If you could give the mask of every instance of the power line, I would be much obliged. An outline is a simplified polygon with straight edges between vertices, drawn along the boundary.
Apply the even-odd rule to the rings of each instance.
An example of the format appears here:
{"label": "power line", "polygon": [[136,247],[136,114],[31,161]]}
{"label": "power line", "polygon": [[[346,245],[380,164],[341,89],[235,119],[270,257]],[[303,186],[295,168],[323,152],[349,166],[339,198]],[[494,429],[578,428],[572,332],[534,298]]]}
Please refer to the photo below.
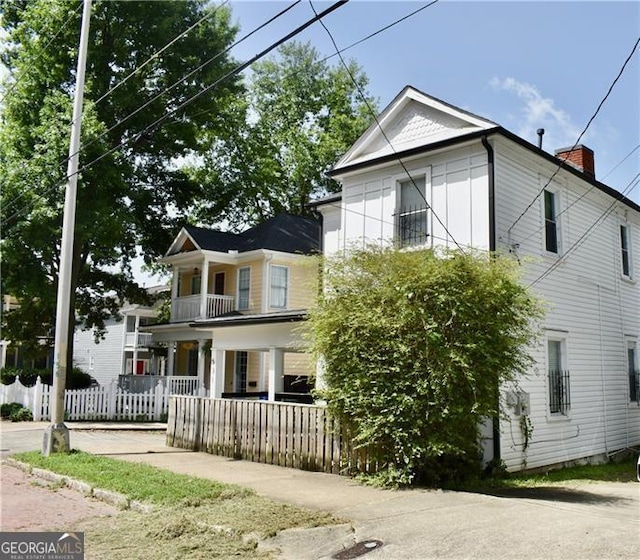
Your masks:
{"label": "power line", "polygon": [[578,146],[581,139],[593,121],[608,98],[617,82],[621,77],[627,65],[633,56],[640,42],[640,36],[636,41],[630,53],[626,59],[602,100],[600,102],[595,111],[580,134],[572,147],[562,159],[559,165],[549,179],[532,200],[508,229],[507,232],[510,233],[514,227],[527,212],[552,181],[566,162],[570,152],[574,150]]}
{"label": "power line", "polygon": [[611,174],[621,165],[636,151],[640,148],[640,144],[638,144],[619,162],[606,174],[600,179],[601,183],[607,177]]}
{"label": "power line", "polygon": [[[221,56],[222,56],[257,32],[285,13],[302,0],[296,0],[298,1],[283,10],[230,46],[209,59],[167,88],[166,88],[151,99],[121,119],[108,129],[87,143],[82,143],[79,150],[89,147],[142,110]],[[200,25],[205,19],[213,16],[220,8],[230,1],[226,0],[211,12],[209,12],[185,31],[180,34],[161,49],[149,57],[142,65],[137,68],[115,86],[94,102],[94,105],[99,103],[139,71],[151,61],[198,25]],[[23,191],[5,206],[5,209],[12,207],[18,199],[25,195],[27,191]],[[68,156],[59,162],[60,167],[68,161],[70,156]],[[57,187],[54,184],[45,194]]]}
{"label": "power line", "polygon": [[[355,79],[344,59],[338,47],[332,34],[323,21],[319,21],[327,33],[339,58],[341,63],[365,105],[372,116],[380,132],[396,157],[396,159],[407,175],[413,186],[423,200],[427,208],[432,214],[457,247],[462,251],[462,248],[435,211],[428,202],[425,196],[416,184],[414,179],[397,153],[393,145],[386,134],[362,89]],[[317,13],[313,5],[312,0],[308,1],[315,15]],[[433,5],[439,0],[434,0],[429,6]]]}
{"label": "power line", "polygon": [[[565,213],[571,208],[586,197],[596,188],[596,184],[592,184],[586,191],[570,204],[566,206],[563,210],[556,214],[555,218],[558,218]],[[639,148],[640,148],[640,144],[639,144],[630,152],[616,165],[608,172],[603,178],[609,175],[623,163],[629,157]],[[543,224],[537,228],[534,232],[519,241],[520,243],[524,243],[539,233],[546,226]]]}
{"label": "power line", "polygon": [[[321,18],[345,4],[348,0],[341,0],[325,10],[317,18],[313,18],[297,28],[253,57],[248,61],[241,64],[217,80],[212,84],[204,88],[136,134],[113,147],[79,169],[77,173],[80,173],[110,154],[127,144],[138,139],[155,127],[159,127],[167,118],[176,113],[202,95],[210,91],[225,80],[242,72],[249,66],[275,48],[301,32]],[[298,4],[302,0],[298,1],[287,7],[226,49],[222,53],[218,53],[174,84],[160,93],[150,101],[116,123],[109,131],[118,126],[123,122],[174,87],[214,60],[254,34]],[[28,207],[23,207],[7,218],[1,223],[4,225],[13,218],[18,217],[24,212],[28,211]],[[90,145],[106,134],[105,132],[87,144],[82,146],[81,149]],[[58,185],[53,185],[44,194],[49,192],[58,187]],[[69,160],[68,156],[65,160],[61,160],[60,165]],[[12,205],[20,195],[5,207]]]}
{"label": "power line", "polygon": [[640,171],[631,181],[624,190],[614,200],[587,229],[574,244],[572,244],[562,256],[538,276],[535,280],[530,283],[527,287],[531,287],[549,276],[553,271],[567,260],[569,256],[579,248],[588,238],[595,229],[600,226],[613,210],[618,202],[620,202],[623,198],[640,184]]}

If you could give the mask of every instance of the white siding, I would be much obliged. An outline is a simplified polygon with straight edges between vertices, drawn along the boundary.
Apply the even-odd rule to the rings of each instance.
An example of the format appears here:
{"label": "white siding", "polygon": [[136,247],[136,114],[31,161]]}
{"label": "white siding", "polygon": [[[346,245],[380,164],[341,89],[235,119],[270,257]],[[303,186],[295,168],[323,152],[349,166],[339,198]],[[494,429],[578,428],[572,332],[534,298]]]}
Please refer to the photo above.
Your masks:
{"label": "white siding", "polygon": [[395,215],[399,202],[398,184],[408,179],[407,170],[413,176],[426,176],[426,200],[432,210],[429,214],[429,246],[455,246],[454,240],[460,245],[488,249],[488,193],[487,152],[477,143],[470,146],[449,151],[443,154],[425,156],[405,163],[406,170],[397,163],[376,171],[351,175],[343,180],[342,248],[367,244],[393,242],[395,231]]}
{"label": "white siding", "polygon": [[[605,454],[640,443],[640,407],[629,401],[628,373],[626,362],[626,337],[637,337],[640,332],[640,292],[636,283],[621,278],[619,235],[620,219],[627,219],[632,237],[633,260],[637,261],[637,247],[640,224],[638,213],[621,204],[614,205],[614,211],[602,220],[603,215],[613,202],[612,198],[571,174],[561,171],[553,182],[559,196],[560,257],[546,253],[544,246],[544,220],[543,197],[539,196],[514,227],[509,229],[524,209],[542,189],[555,170],[554,166],[507,140],[499,140],[496,144],[496,222],[499,249],[517,255],[523,267],[523,282],[530,285],[554,264],[559,264],[546,278],[534,284],[533,289],[548,305],[545,330],[567,338],[567,366],[570,371],[571,407],[569,414],[563,418],[550,415],[544,344],[535,349],[536,364],[529,377],[521,381],[521,386],[530,396],[534,432],[527,454],[527,467],[536,467]],[[517,417],[510,423],[502,423],[502,456],[510,469],[520,468],[522,461],[522,444]],[[585,238],[581,237],[599,220],[603,221]]]}
{"label": "white siding", "polygon": [[118,376],[121,372],[122,362],[124,321],[118,322],[109,319],[106,324],[107,330],[105,338],[96,344],[94,340],[93,331],[76,330],[74,337],[74,365],[82,369],[91,375],[102,385],[107,384],[113,380],[117,380]]}

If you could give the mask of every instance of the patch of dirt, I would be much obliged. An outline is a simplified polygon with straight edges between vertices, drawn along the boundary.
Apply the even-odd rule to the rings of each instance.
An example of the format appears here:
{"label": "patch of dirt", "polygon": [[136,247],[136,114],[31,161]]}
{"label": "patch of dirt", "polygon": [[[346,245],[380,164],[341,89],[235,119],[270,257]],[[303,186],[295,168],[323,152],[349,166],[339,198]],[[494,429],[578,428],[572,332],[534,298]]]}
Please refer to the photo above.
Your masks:
{"label": "patch of dirt", "polygon": [[18,469],[5,464],[0,464],[1,494],[0,527],[1,531],[62,531],[66,532],[81,531],[85,522],[101,517],[114,516],[120,511],[110,505],[85,496],[78,492],[29,475]]}

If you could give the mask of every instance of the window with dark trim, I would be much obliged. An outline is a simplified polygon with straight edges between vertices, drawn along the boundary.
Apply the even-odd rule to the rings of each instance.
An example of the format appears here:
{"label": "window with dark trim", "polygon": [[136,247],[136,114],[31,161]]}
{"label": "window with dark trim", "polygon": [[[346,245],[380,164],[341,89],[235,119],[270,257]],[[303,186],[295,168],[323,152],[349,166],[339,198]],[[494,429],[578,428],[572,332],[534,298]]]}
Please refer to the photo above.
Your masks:
{"label": "window with dark trim", "polygon": [[638,365],[636,347],[636,342],[629,342],[627,347],[628,359],[629,387],[630,402],[637,402],[640,406],[640,373],[638,370]]}
{"label": "window with dark trim", "polygon": [[564,358],[565,346],[563,340],[553,340],[549,339],[547,342],[549,395],[550,411],[553,414],[559,414],[566,415],[570,408],[570,379],[569,372],[565,367],[565,362]]}
{"label": "window with dark trim", "polygon": [[545,248],[547,252],[559,253],[558,233],[557,210],[557,193],[544,189],[544,204],[545,226]]}
{"label": "window with dark trim", "polygon": [[621,254],[622,274],[627,277],[631,279],[631,258],[629,236],[629,230],[628,226],[624,225],[620,225],[620,242]]}

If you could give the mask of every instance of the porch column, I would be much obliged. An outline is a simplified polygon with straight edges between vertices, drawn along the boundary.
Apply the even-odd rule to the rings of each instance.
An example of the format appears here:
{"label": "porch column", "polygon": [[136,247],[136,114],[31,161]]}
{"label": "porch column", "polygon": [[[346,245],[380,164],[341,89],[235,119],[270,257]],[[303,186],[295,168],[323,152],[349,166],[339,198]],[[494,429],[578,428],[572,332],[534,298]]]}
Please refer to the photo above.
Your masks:
{"label": "porch column", "polygon": [[127,372],[126,369],[127,352],[126,347],[127,331],[128,315],[124,313],[122,321],[123,327],[122,339],[121,360],[121,374],[124,375],[131,372]]}
{"label": "porch column", "polygon": [[225,360],[226,354],[225,350],[218,349],[212,347],[211,354],[211,368],[210,391],[211,398],[221,398],[224,389],[225,373]]}
{"label": "porch column", "polygon": [[199,386],[204,387],[205,369],[205,358],[206,360],[205,351],[206,339],[198,339],[198,352],[197,371],[197,375],[199,382]]}
{"label": "porch column", "polygon": [[275,402],[275,394],[278,392],[282,392],[283,388],[284,356],[284,352],[282,348],[271,347],[269,351],[268,387],[268,401]]}
{"label": "porch column", "polygon": [[167,361],[167,367],[166,376],[174,376],[174,357],[175,352],[176,344],[175,342],[168,342]]}
{"label": "porch column", "polygon": [[133,363],[132,367],[133,371],[133,374],[137,374],[138,349],[138,337],[140,322],[140,316],[136,314],[135,319],[134,333],[133,350]]}
{"label": "porch column", "polygon": [[208,314],[207,311],[207,298],[208,290],[209,266],[209,262],[205,257],[203,264],[201,274],[201,291],[200,314],[200,318],[206,319]]}
{"label": "porch column", "polygon": [[171,293],[170,316],[169,321],[172,322],[174,315],[174,310],[179,293],[178,294],[179,280],[180,273],[178,267],[174,267],[172,272]]}

